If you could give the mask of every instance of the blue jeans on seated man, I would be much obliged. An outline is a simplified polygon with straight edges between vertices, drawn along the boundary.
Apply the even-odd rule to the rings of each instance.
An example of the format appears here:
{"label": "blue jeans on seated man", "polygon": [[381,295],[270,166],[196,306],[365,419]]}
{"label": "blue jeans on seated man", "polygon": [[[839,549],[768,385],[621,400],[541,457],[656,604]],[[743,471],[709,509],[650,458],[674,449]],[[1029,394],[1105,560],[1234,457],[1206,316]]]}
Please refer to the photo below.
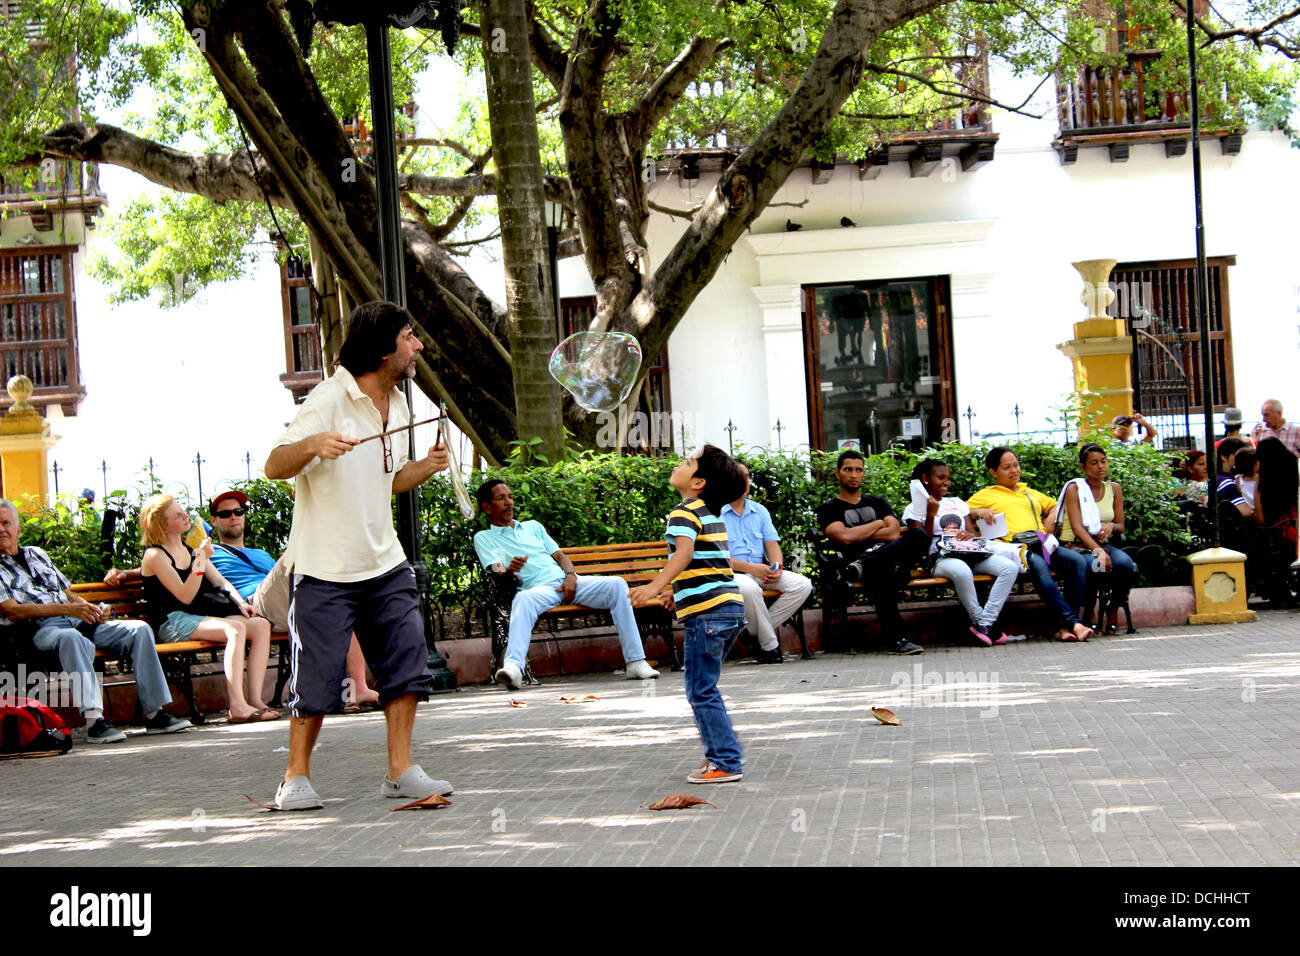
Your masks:
{"label": "blue jeans on seated man", "polygon": [[[625,664],[646,659],[643,644],[628,595],[629,588],[626,581],[618,577],[578,576],[574,604],[609,610],[618,632]],[[561,604],[562,592],[556,589],[562,581],[517,591],[512,603],[505,661],[514,665],[522,672],[525,666],[533,629],[540,614]]]}
{"label": "blue jeans on seated man", "polygon": [[[1078,612],[1081,606],[1088,560],[1085,556],[1061,545],[1053,554],[1050,567],[1041,555],[1031,552],[1027,556],[1029,568],[1038,596],[1055,612],[1060,628],[1071,629],[1079,620]],[[1064,596],[1053,579],[1051,572],[1053,568],[1061,576],[1064,587]]]}
{"label": "blue jeans on seated man", "polygon": [[717,685],[723,661],[745,624],[743,604],[728,604],[719,609],[696,613],[683,620],[685,634],[683,652],[685,690],[709,762],[721,770],[738,773],[742,771],[742,752]]}
{"label": "blue jeans on seated man", "polygon": [[95,651],[99,648],[130,659],[135,676],[138,699],[142,710],[147,717],[171,702],[171,696],[156,650],[152,628],[143,621],[121,620],[104,621],[95,627],[92,638],[87,638],[77,627],[84,622],[71,617],[62,616],[42,619],[32,640],[39,651],[58,653],[62,669],[67,673],[79,675],[79,691],[74,684],[74,702],[79,711],[103,710],[102,690],[94,672]]}

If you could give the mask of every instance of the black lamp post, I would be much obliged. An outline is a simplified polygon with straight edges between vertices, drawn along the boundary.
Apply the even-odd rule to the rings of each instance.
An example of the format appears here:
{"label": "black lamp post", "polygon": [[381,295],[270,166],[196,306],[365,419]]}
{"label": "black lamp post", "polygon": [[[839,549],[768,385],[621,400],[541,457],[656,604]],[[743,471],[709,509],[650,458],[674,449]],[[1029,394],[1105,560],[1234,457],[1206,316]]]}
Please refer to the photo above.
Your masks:
{"label": "black lamp post", "polygon": [[[1215,401],[1210,342],[1209,318],[1204,307],[1208,297],[1205,239],[1202,206],[1202,174],[1201,170],[1199,97],[1196,60],[1195,23],[1193,4],[1188,2],[1185,8],[1189,62],[1192,164],[1193,172],[1196,257],[1196,271],[1193,303],[1200,340],[1202,386],[1201,391],[1207,456],[1215,456],[1213,413]],[[1220,547],[1220,525],[1217,504],[1217,482],[1211,474],[1207,490],[1207,506],[1213,532],[1212,547]],[[1217,467],[1217,459],[1212,463]]]}
{"label": "black lamp post", "polygon": [[[377,0],[364,4],[317,0],[312,11],[316,20],[354,25],[360,23],[366,29],[379,226],[379,249],[383,298],[405,307],[404,254],[400,231],[400,207],[397,183],[396,144],[389,36],[389,25],[407,28],[412,26],[439,27],[449,54],[455,46],[463,0],[442,0],[420,3]],[[418,488],[398,494],[397,533],[415,574],[428,646],[428,665],[437,691],[456,690],[457,678],[436,649],[428,599],[430,575],[421,550]],[[407,404],[411,406],[410,381],[403,381],[401,388]],[[414,430],[408,432],[410,458],[416,459]],[[311,36],[308,22],[306,36]]]}
{"label": "black lamp post", "polygon": [[547,229],[548,253],[548,262],[553,293],[556,328],[556,343],[564,339],[560,292],[558,282],[558,243],[563,221],[564,209],[563,205],[549,200],[544,200],[544,211]]}

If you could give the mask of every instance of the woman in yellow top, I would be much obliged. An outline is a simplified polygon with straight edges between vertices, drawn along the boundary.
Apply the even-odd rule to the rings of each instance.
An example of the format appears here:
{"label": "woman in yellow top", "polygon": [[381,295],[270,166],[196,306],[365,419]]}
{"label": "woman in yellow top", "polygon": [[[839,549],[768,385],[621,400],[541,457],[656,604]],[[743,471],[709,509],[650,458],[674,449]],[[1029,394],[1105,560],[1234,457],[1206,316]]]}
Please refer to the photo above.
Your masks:
{"label": "woman in yellow top", "polygon": [[[1007,527],[1006,541],[1019,532],[1042,531],[1050,535],[1054,529],[1057,511],[1056,501],[1020,481],[1021,472],[1017,457],[1009,448],[998,446],[986,455],[985,464],[994,483],[973,495],[967,502],[975,519],[989,521],[997,514],[1005,515]],[[1072,549],[1057,547],[1050,561],[1044,559],[1040,549],[1030,549],[1025,556],[1037,592],[1046,605],[1055,612],[1058,620],[1057,639],[1069,641],[1086,641],[1094,631],[1079,621],[1078,612],[1085,583],[1087,559]],[[1065,587],[1064,597],[1052,577],[1052,569],[1062,576]]]}
{"label": "woman in yellow top", "polygon": [[1063,512],[1059,537],[1062,545],[1084,555],[1086,560],[1095,570],[1089,570],[1082,603],[1090,615],[1097,588],[1096,574],[1114,572],[1109,620],[1098,623],[1107,635],[1116,633],[1116,608],[1126,605],[1128,594],[1137,578],[1138,570],[1132,559],[1112,543],[1112,538],[1122,534],[1124,529],[1124,498],[1120,483],[1107,480],[1108,462],[1105,451],[1094,442],[1081,447],[1079,458],[1083,476],[1067,482],[1058,501],[1058,507]]}

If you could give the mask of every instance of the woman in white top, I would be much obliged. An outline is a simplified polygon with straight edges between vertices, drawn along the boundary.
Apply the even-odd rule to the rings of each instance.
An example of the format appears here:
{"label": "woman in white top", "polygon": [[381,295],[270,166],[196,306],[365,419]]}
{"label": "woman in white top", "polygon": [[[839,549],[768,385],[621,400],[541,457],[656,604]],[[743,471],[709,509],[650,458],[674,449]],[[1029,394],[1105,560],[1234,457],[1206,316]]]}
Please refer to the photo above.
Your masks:
{"label": "woman in white top", "polygon": [[[1006,633],[995,633],[995,623],[1020,571],[1019,563],[1007,556],[976,553],[966,557],[940,556],[933,566],[934,576],[950,579],[971,622],[970,632],[983,647],[1006,643]],[[923,514],[914,502],[904,511],[903,518],[908,527],[921,529],[931,536],[931,554],[937,554],[945,527],[956,528],[955,538],[966,541],[979,535],[969,507],[963,499],[947,496],[951,485],[950,468],[943,460],[925,459],[915,467],[912,478],[920,483],[929,496]],[[995,579],[984,606],[979,605],[974,582],[974,573],[992,575]]]}
{"label": "woman in white top", "polygon": [[1116,634],[1117,607],[1127,606],[1127,595],[1138,578],[1138,569],[1130,557],[1112,543],[1112,538],[1123,535],[1125,516],[1123,491],[1119,483],[1108,480],[1108,460],[1104,449],[1093,442],[1080,448],[1079,461],[1083,476],[1066,483],[1059,498],[1058,513],[1065,515],[1059,530],[1059,538],[1063,546],[1091,555],[1092,561],[1082,599],[1086,622],[1090,619],[1098,584],[1096,575],[1114,572],[1111,594],[1109,621],[1097,623],[1104,626],[1104,634]]}

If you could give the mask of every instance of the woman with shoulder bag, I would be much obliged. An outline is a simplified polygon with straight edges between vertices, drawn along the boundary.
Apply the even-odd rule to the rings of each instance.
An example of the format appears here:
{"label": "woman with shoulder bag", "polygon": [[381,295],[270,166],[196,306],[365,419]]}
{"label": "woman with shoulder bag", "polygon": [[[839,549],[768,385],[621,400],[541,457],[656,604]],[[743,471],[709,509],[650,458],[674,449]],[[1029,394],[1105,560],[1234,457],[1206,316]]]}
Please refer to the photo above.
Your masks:
{"label": "woman with shoulder bag", "polygon": [[[192,552],[181,539],[192,524],[186,511],[170,495],[158,495],[145,502],[140,513],[141,534],[146,547],[141,566],[145,600],[159,641],[168,643],[192,639],[225,644],[223,667],[228,691],[230,723],[242,723],[276,719],[281,715],[262,700],[269,651],[270,623],[257,615],[208,560],[213,546],[207,538]],[[245,695],[244,678],[246,649],[248,690]]]}
{"label": "woman with shoulder bag", "polygon": [[[1065,641],[1086,641],[1094,632],[1079,621],[1078,612],[1084,587],[1087,564],[1084,557],[1071,549],[1058,547],[1052,532],[1055,526],[1057,508],[1055,500],[1020,482],[1021,473],[1017,457],[1011,449],[999,446],[992,449],[985,457],[985,465],[994,483],[978,492],[967,501],[976,520],[993,521],[998,513],[1006,517],[1007,533],[999,540],[1017,543],[1031,539],[1026,549],[1025,560],[1039,596],[1056,614],[1058,623],[1057,639]],[[1063,596],[1052,577],[1053,568],[1062,576],[1065,588]]]}
{"label": "woman with shoulder bag", "polygon": [[1116,608],[1126,603],[1127,595],[1136,581],[1138,570],[1132,559],[1112,543],[1112,539],[1124,533],[1124,502],[1122,488],[1118,482],[1107,481],[1108,461],[1105,451],[1094,442],[1081,447],[1079,459],[1084,476],[1067,482],[1058,499],[1058,513],[1064,513],[1059,535],[1062,545],[1084,555],[1089,567],[1082,604],[1089,614],[1097,591],[1097,574],[1113,573],[1111,609],[1108,621],[1097,622],[1105,634],[1116,634]]}
{"label": "woman with shoulder bag", "polygon": [[[924,512],[913,503],[902,514],[907,527],[922,529],[932,538],[930,554],[935,557],[932,573],[951,582],[970,620],[970,632],[982,646],[1006,644],[1006,633],[995,632],[996,621],[1020,571],[1019,563],[1007,556],[980,551],[963,554],[941,548],[941,542],[952,537],[967,542],[979,537],[970,509],[960,498],[948,497],[951,484],[951,470],[943,460],[927,459],[918,464],[912,474],[913,482],[919,482],[928,496]],[[979,603],[974,581],[974,573],[991,575],[996,578],[983,607]],[[944,529],[950,523],[960,529],[950,536]]]}

